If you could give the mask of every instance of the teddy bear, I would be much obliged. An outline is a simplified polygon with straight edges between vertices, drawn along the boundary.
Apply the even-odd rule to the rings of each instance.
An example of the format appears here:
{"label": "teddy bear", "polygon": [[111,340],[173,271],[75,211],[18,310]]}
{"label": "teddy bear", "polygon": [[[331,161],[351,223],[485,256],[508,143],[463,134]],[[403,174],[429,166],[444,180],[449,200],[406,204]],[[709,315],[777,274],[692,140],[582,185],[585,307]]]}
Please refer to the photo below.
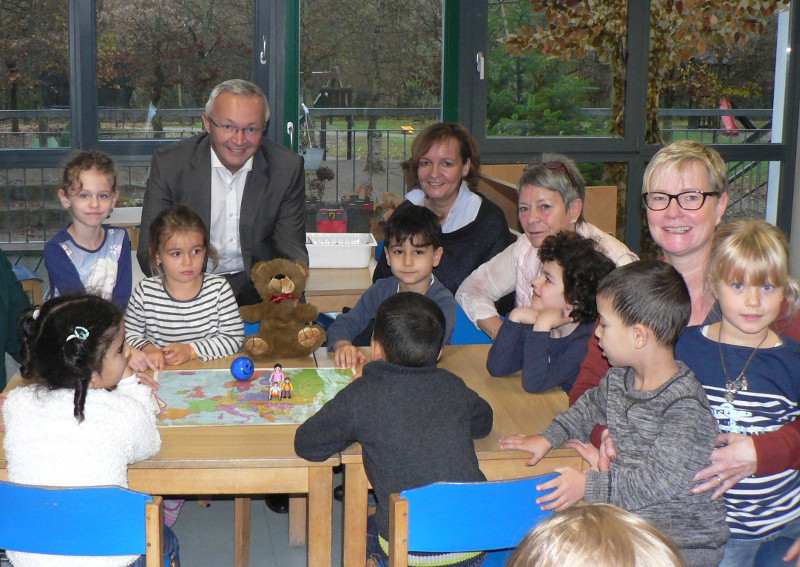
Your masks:
{"label": "teddy bear", "polygon": [[309,270],[304,264],[281,258],[259,262],[251,269],[251,279],[257,291],[262,299],[262,303],[240,307],[240,315],[248,323],[260,323],[257,334],[245,337],[243,348],[246,354],[254,358],[277,357],[301,357],[310,354],[322,345],[326,338],[326,332],[321,326],[312,323],[318,315],[318,309],[313,305],[308,303],[300,304],[299,300],[304,292]]}

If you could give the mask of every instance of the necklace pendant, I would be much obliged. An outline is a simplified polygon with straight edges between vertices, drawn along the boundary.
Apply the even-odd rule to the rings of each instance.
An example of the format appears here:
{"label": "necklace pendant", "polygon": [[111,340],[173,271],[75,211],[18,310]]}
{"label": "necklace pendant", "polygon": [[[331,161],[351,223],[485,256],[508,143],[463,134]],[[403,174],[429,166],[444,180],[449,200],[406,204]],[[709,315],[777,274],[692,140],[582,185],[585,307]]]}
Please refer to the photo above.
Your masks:
{"label": "necklace pendant", "polygon": [[728,390],[725,395],[725,399],[728,403],[732,403],[733,402],[735,398],[736,392],[729,390]]}
{"label": "necklace pendant", "polygon": [[743,391],[749,391],[749,386],[748,381],[746,377],[742,375],[741,374],[739,380],[737,380],[740,384],[739,390]]}

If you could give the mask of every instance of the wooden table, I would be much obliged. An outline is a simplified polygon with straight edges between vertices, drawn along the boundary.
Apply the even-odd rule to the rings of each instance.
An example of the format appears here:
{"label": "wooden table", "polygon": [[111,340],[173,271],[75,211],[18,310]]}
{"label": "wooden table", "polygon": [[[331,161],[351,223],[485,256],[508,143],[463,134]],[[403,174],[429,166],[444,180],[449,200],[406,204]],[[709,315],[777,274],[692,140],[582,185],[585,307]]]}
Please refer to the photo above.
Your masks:
{"label": "wooden table", "polygon": [[353,307],[363,293],[372,283],[372,271],[374,267],[374,262],[370,268],[311,268],[305,294],[307,302],[316,306],[320,312],[341,312],[343,307]]}
{"label": "wooden table", "polygon": [[[567,408],[569,400],[562,390],[555,388],[541,394],[528,394],[522,389],[520,374],[504,378],[491,377],[486,370],[486,361],[489,345],[445,346],[439,367],[447,369],[462,377],[467,385],[484,398],[494,409],[494,424],[490,435],[474,442],[481,468],[489,480],[521,478],[552,472],[556,468],[566,466],[581,468],[584,461],[571,449],[553,450],[533,468],[524,464],[530,457],[529,453],[500,450],[499,437],[516,433],[536,433],[549,426],[556,413]],[[345,481],[343,567],[365,566],[369,482],[364,470],[360,446],[354,445],[341,454]],[[324,352],[316,351],[318,367],[333,366],[333,360]]]}
{"label": "wooden table", "polygon": [[[235,551],[234,566],[247,567],[250,557],[250,495],[283,493],[308,495],[308,565],[330,567],[332,543],[332,468],[340,463],[338,455],[321,463],[313,463],[300,458],[294,452],[293,447],[296,425],[159,427],[163,445],[158,455],[129,467],[129,484],[131,489],[153,494],[170,495],[235,495]],[[290,544],[303,544],[305,537],[306,507],[304,498],[294,497],[290,499]],[[176,369],[228,368],[234,356],[208,362],[192,361]],[[284,367],[315,367],[315,360],[312,356],[299,359],[281,359]],[[7,479],[7,466],[0,432],[0,479]],[[255,363],[261,369],[272,368],[272,362]],[[23,381],[17,377],[8,388],[20,385]]]}

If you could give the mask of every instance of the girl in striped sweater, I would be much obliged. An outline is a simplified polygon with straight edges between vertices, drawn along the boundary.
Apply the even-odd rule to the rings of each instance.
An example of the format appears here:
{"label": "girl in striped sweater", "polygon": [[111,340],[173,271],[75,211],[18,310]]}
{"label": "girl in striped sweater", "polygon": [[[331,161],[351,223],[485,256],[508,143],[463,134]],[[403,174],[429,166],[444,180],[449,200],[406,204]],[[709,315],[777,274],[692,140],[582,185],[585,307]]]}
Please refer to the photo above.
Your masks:
{"label": "girl in striped sweater", "polygon": [[161,369],[166,365],[178,365],[196,358],[204,361],[231,355],[240,349],[244,335],[243,324],[233,292],[224,277],[203,272],[208,255],[216,262],[216,252],[210,244],[208,230],[198,214],[184,205],[175,205],[161,212],[150,226],[150,263],[153,276],[143,279],[133,292],[125,315],[126,341],[133,347],[142,349],[156,368]]}

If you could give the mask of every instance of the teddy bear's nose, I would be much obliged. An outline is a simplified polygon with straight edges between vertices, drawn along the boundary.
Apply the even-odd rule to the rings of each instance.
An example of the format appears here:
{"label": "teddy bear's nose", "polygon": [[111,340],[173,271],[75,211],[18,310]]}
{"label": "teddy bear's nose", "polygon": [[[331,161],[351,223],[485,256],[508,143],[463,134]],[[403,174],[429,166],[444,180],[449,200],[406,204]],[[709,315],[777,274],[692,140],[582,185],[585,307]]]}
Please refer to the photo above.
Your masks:
{"label": "teddy bear's nose", "polygon": [[273,276],[273,279],[281,280],[286,278],[286,276],[282,274],[277,274]]}

